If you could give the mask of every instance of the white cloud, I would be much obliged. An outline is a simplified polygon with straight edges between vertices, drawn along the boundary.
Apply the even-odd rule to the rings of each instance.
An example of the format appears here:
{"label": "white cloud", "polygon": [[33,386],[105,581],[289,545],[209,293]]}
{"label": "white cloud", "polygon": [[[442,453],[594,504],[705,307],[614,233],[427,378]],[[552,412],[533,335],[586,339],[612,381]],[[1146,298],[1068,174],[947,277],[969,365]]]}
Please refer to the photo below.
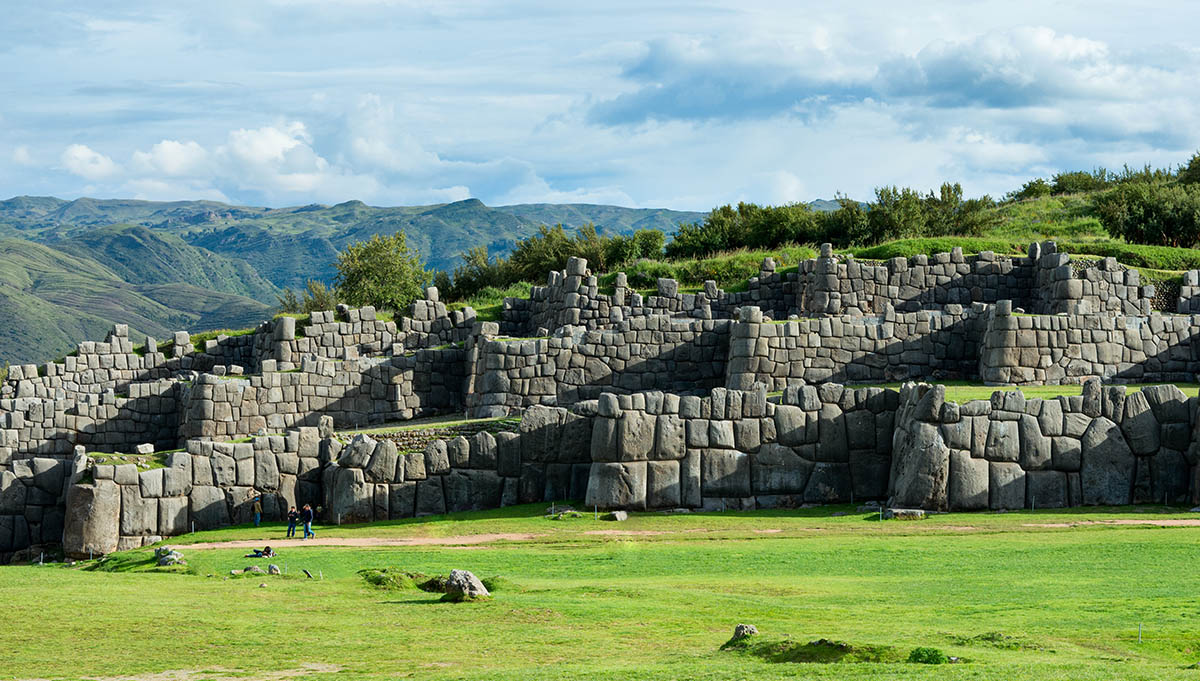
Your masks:
{"label": "white cloud", "polygon": [[15,147],[12,153],[11,158],[14,163],[21,166],[31,166],[34,162],[28,146],[24,145],[20,145]]}
{"label": "white cloud", "polygon": [[82,144],[72,144],[65,149],[61,156],[61,164],[70,172],[85,179],[94,181],[106,179],[116,174],[119,168],[110,158]]}
{"label": "white cloud", "polygon": [[133,152],[133,165],[144,172],[159,173],[169,176],[182,176],[195,174],[203,169],[208,157],[207,151],[195,141],[182,142],[175,140],[164,140],[152,146],[148,152],[138,151]]}

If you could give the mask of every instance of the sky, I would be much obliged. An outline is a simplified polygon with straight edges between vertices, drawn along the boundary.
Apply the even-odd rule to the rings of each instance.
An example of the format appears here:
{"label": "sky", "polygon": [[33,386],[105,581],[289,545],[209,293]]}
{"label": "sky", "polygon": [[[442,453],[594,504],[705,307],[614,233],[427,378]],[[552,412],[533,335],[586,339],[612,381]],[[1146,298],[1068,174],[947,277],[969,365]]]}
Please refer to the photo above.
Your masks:
{"label": "sky", "polygon": [[454,0],[248,0],[39,2],[7,6],[0,28],[0,196],[51,195],[66,198],[210,199],[241,204],[279,206],[360,200],[373,205],[434,204],[474,197],[490,205],[539,202],[594,203],[701,210],[738,200],[774,204],[846,195],[864,200],[883,184],[931,190],[944,181],[960,181],[968,194],[1001,196],[1030,179],[1064,170],[1179,165],[1200,148],[1200,2],[755,2],[458,2]]}

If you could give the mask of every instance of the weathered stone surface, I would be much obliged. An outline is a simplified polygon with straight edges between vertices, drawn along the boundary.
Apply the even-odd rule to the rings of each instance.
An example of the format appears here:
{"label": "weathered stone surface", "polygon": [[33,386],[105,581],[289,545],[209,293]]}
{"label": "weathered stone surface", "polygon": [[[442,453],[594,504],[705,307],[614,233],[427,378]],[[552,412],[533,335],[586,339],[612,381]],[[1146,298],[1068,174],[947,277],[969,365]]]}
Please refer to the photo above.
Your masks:
{"label": "weathered stone surface", "polygon": [[592,464],[585,502],[587,506],[605,509],[619,509],[640,510],[646,507],[647,481],[647,468],[645,462],[598,462]]}
{"label": "weathered stone surface", "polygon": [[808,415],[798,406],[780,405],[775,408],[774,418],[778,442],[784,445],[791,446],[804,444],[807,440],[806,435],[808,424]]}
{"label": "weathered stone surface", "polygon": [[1071,437],[1064,436],[1052,437],[1052,468],[1060,471],[1075,472],[1079,471],[1081,463],[1081,444],[1079,440]]}
{"label": "weathered stone surface", "polygon": [[818,462],[814,467],[809,477],[804,493],[804,500],[809,503],[838,503],[849,501],[851,494],[851,487],[848,463]]}
{"label": "weathered stone surface", "polygon": [[1067,486],[1067,474],[1059,471],[1027,471],[1026,476],[1026,502],[1029,507],[1034,509],[1043,508],[1063,508],[1069,505]]}
{"label": "weathered stone surface", "polygon": [[146,535],[158,534],[158,507],[157,500],[153,498],[143,499],[140,494],[138,486],[121,486],[121,493],[120,534],[125,536]]}
{"label": "weathered stone surface", "polygon": [[702,452],[701,463],[702,497],[751,497],[750,462],[749,455],[738,451],[709,449]]}
{"label": "weathered stone surface", "polygon": [[675,508],[679,506],[681,501],[680,470],[680,462],[676,460],[667,461],[650,461],[647,465],[647,499],[646,504],[648,508]]}
{"label": "weathered stone surface", "polygon": [[339,466],[327,469],[325,479],[327,486],[325,491],[327,508],[330,517],[336,524],[349,524],[369,522],[373,519],[374,494],[372,485],[367,484],[362,468],[348,468]]}
{"label": "weathered stone surface", "polygon": [[681,502],[684,507],[695,508],[700,506],[702,502],[701,467],[701,452],[697,450],[689,450],[681,462],[680,478],[681,492]]}
{"label": "weathered stone surface", "polygon": [[471,572],[463,570],[452,570],[446,584],[446,599],[450,601],[459,602],[486,599],[490,597],[489,592],[480,580]]}
{"label": "weathered stone surface", "polygon": [[445,503],[447,512],[455,512],[499,508],[502,491],[503,481],[494,471],[476,470],[454,470],[444,478]]}
{"label": "weathered stone surface", "polygon": [[75,558],[87,558],[116,551],[119,535],[121,498],[119,486],[110,480],[98,480],[92,485],[73,485],[67,496],[66,520],[62,539],[65,556]]}
{"label": "weathered stone surface", "polygon": [[950,452],[949,487],[949,509],[954,510],[980,510],[988,508],[989,500],[989,461],[971,457],[968,451],[954,450]]}
{"label": "weathered stone surface", "polygon": [[161,468],[142,471],[138,475],[138,484],[140,495],[144,498],[157,498],[162,496],[162,475],[163,471]]}
{"label": "weathered stone surface", "polygon": [[450,469],[450,465],[446,443],[440,440],[437,440],[428,444],[424,451],[426,474],[430,476],[437,476],[447,474]]}
{"label": "weathered stone surface", "polygon": [[1006,509],[1011,510],[1024,508],[1026,487],[1025,472],[1017,462],[989,462],[989,508],[996,510]]}
{"label": "weathered stone surface", "polygon": [[849,474],[851,478],[853,489],[853,496],[854,500],[884,499],[887,495],[891,464],[891,456],[887,453],[882,453],[874,449],[864,449],[849,451]]}
{"label": "weathered stone surface", "polygon": [[0,471],[0,515],[15,515],[24,513],[27,493],[25,484],[20,481],[15,474],[10,471]]}
{"label": "weathered stone surface", "polygon": [[519,433],[502,432],[495,435],[497,446],[497,471],[499,475],[506,477],[516,477],[520,475],[521,455]]}
{"label": "weathered stone surface", "polygon": [[750,467],[753,493],[757,495],[800,495],[804,493],[810,475],[814,466],[813,462],[802,459],[792,448],[775,443],[762,446],[757,452],[750,456]]}
{"label": "weathered stone surface", "polygon": [[1020,442],[1020,465],[1027,471],[1048,468],[1051,464],[1051,440],[1042,433],[1038,420],[1032,416],[1027,414],[1022,416],[1018,422],[1018,430]]}
{"label": "weathered stone surface", "polygon": [[[470,463],[470,443],[465,436],[459,436],[449,440],[446,444],[446,448],[450,469],[459,469],[468,468]],[[539,454],[539,460],[544,460],[545,453],[543,449]]]}
{"label": "weathered stone surface", "polygon": [[1081,439],[1081,483],[1084,505],[1122,505],[1130,503],[1131,497],[1135,457],[1125,440],[1119,427],[1107,418],[1095,418]]}
{"label": "weathered stone surface", "polygon": [[337,460],[338,465],[344,468],[364,468],[368,463],[377,445],[376,441],[363,433],[355,436],[351,443],[342,450]]}
{"label": "weathered stone surface", "polygon": [[829,462],[848,462],[849,451],[846,430],[846,421],[842,411],[838,406],[830,404],[823,404],[818,414],[818,430],[820,446],[817,450],[817,456],[819,460]]}
{"label": "weathered stone surface", "polygon": [[1009,421],[990,420],[985,450],[985,456],[989,461],[1008,462],[1017,462],[1020,458],[1020,440],[1017,423]]}
{"label": "weathered stone surface", "polygon": [[254,451],[254,486],[261,490],[277,490],[280,483],[280,475],[275,454],[269,450],[259,450]]}
{"label": "weathered stone surface", "polygon": [[683,421],[679,416],[671,414],[665,414],[657,416],[654,453],[654,458],[661,460],[675,460],[683,458],[686,452],[685,441],[685,427]]}
{"label": "weathered stone surface", "polygon": [[367,464],[364,469],[364,476],[367,482],[374,483],[389,483],[394,481],[398,456],[396,444],[392,441],[387,439],[380,439],[376,445]]}
{"label": "weathered stone surface", "polygon": [[1136,391],[1126,396],[1124,404],[1124,413],[1121,422],[1121,429],[1130,448],[1135,455],[1148,455],[1157,451],[1160,446],[1160,428],[1159,423],[1148,402],[1144,391]]}
{"label": "weathered stone surface", "polygon": [[158,500],[158,528],[160,536],[177,536],[188,532],[188,513],[189,499],[185,497],[163,497]]}
{"label": "weathered stone surface", "polygon": [[484,470],[495,470],[497,465],[497,443],[495,438],[492,434],[485,431],[481,431],[470,438],[470,468]]}
{"label": "weathered stone surface", "polygon": [[225,493],[220,489],[214,486],[193,485],[189,497],[189,502],[191,518],[196,524],[197,529],[215,529],[229,524],[230,520]]}
{"label": "weathered stone surface", "polygon": [[399,483],[388,485],[389,495],[389,514],[392,519],[413,517],[415,513],[416,489],[418,483],[414,481]]}
{"label": "weathered stone surface", "polygon": [[901,434],[900,445],[893,450],[893,462],[891,492],[895,506],[944,510],[948,504],[949,450],[942,437],[938,426],[922,422],[913,422],[910,426],[913,432]]}
{"label": "weathered stone surface", "polygon": [[416,516],[439,515],[446,512],[443,484],[443,476],[435,475],[417,483],[416,508]]}

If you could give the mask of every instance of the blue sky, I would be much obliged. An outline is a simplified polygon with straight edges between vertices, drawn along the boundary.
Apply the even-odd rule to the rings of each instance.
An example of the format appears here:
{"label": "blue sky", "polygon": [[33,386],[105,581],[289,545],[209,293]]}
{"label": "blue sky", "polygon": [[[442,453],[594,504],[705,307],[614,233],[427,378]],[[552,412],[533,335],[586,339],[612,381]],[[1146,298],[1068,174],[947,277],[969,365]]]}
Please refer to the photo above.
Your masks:
{"label": "blue sky", "polygon": [[969,194],[1003,194],[1027,179],[1062,169],[1181,164],[1200,147],[1200,4],[1184,2],[689,2],[458,2],[443,0],[123,2],[43,2],[8,6],[0,35],[0,194],[218,200],[271,206],[362,200],[375,205],[425,204],[476,197],[491,205],[530,202],[586,202],[701,210],[740,200],[774,203],[832,197],[837,191],[862,199],[883,183],[930,189],[944,180],[961,181]]}

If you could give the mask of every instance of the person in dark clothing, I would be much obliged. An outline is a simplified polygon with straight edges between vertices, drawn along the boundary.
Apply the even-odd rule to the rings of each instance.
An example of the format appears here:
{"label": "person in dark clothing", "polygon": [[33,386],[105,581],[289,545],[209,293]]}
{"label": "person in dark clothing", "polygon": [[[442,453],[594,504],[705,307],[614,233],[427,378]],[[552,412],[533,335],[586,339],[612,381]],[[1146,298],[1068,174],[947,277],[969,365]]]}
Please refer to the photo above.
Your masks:
{"label": "person in dark clothing", "polygon": [[287,515],[288,524],[287,537],[290,538],[294,538],[296,527],[300,517],[300,514],[294,506],[292,506]]}
{"label": "person in dark clothing", "polygon": [[254,525],[256,528],[260,526],[263,509],[261,498],[261,496],[256,496],[252,506]]}
{"label": "person in dark clothing", "polygon": [[300,518],[303,524],[303,529],[304,533],[303,537],[304,541],[310,537],[315,537],[315,534],[312,529],[312,525],[314,518],[314,513],[310,504],[305,504],[301,513]]}

